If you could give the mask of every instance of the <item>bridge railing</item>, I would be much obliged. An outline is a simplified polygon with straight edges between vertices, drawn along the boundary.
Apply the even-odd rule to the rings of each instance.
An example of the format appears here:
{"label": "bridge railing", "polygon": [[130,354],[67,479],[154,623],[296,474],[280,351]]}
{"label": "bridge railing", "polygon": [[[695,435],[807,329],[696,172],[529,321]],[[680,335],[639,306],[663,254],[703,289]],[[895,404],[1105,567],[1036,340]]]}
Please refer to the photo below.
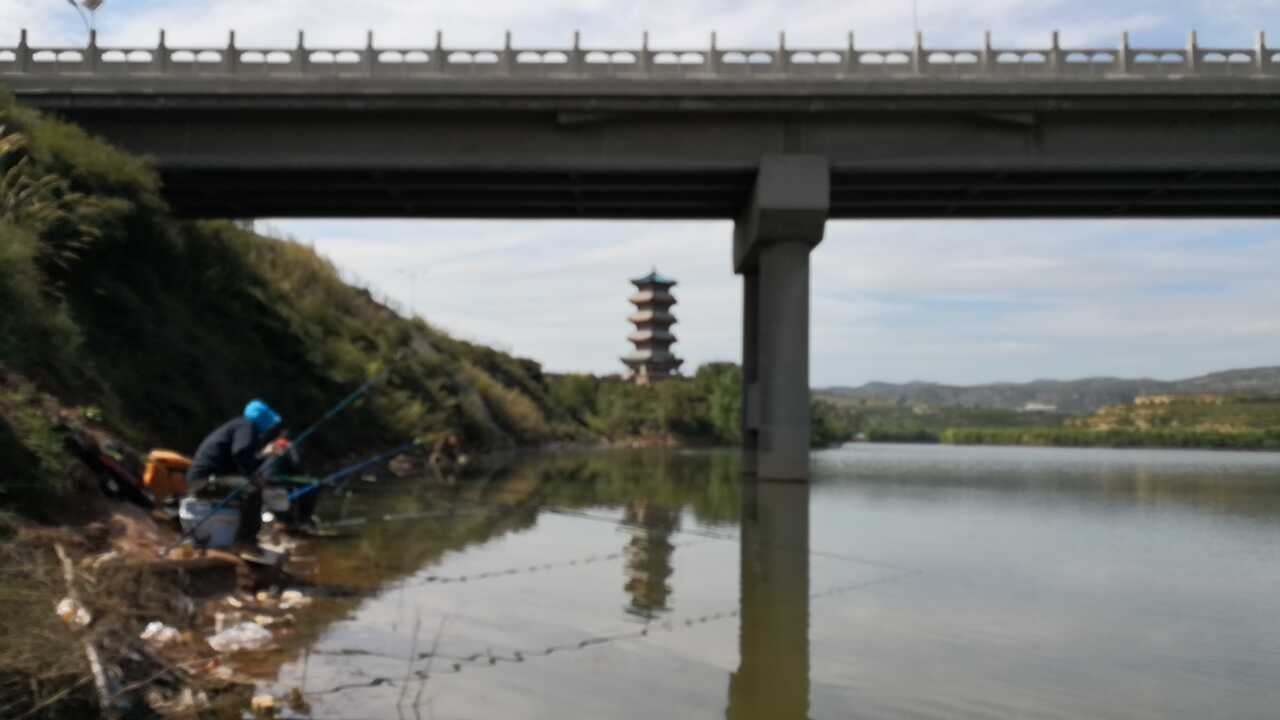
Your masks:
{"label": "bridge railing", "polygon": [[1261,32],[1252,48],[1201,47],[1192,32],[1184,47],[1133,48],[1125,33],[1116,47],[1062,47],[1055,32],[1047,49],[993,47],[989,32],[981,48],[927,47],[918,33],[913,48],[856,48],[851,33],[844,48],[789,48],[783,35],[775,48],[719,47],[714,34],[707,48],[679,50],[649,48],[647,34],[641,48],[583,48],[576,34],[569,48],[513,47],[509,33],[502,49],[446,47],[440,33],[431,47],[375,47],[371,33],[363,49],[307,48],[301,33],[294,48],[243,48],[236,45],[233,32],[226,47],[171,48],[165,42],[163,31],[155,48],[100,47],[93,33],[86,47],[30,47],[25,30],[17,47],[0,49],[0,76],[75,77],[152,77],[242,79],[355,78],[406,78],[707,79],[909,79],[913,78],[1000,79],[1098,79],[1107,78],[1280,77],[1280,49],[1268,48]]}

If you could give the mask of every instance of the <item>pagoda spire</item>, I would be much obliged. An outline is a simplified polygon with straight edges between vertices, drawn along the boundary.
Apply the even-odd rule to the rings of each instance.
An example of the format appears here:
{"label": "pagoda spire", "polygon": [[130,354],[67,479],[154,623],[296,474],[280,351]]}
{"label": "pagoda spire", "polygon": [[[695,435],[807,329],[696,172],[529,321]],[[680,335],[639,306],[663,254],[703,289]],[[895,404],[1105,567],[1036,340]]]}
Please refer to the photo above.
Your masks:
{"label": "pagoda spire", "polygon": [[655,265],[648,275],[630,280],[637,289],[630,299],[637,309],[628,319],[636,326],[628,338],[636,348],[621,360],[631,369],[630,381],[640,385],[646,385],[666,379],[677,373],[683,361],[671,353],[670,346],[677,341],[670,328],[677,321],[670,310],[676,301],[670,290],[678,283],[673,279],[661,276]]}

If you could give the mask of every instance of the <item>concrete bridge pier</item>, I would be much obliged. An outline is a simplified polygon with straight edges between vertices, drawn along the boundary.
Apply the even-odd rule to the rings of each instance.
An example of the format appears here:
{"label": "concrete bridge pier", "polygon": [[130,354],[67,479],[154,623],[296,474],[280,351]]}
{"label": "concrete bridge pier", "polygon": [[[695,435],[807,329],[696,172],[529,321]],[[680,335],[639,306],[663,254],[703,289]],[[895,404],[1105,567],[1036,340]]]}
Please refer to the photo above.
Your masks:
{"label": "concrete bridge pier", "polygon": [[742,414],[745,471],[762,479],[807,481],[810,425],[809,408],[809,252],[821,241],[830,206],[830,164],[825,156],[780,154],[762,156],[750,202],[736,220],[734,240],[734,270],[743,276],[743,391]]}

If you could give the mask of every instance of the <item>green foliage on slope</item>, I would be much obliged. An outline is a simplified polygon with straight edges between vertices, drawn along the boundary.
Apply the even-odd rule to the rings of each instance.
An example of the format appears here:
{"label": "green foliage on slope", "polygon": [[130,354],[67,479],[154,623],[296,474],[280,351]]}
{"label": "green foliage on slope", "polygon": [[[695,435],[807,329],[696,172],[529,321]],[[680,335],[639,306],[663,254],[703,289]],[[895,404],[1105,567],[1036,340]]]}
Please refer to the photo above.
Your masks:
{"label": "green foliage on slope", "polygon": [[[173,219],[159,193],[160,180],[146,164],[91,137],[75,127],[0,99],[0,285],[0,370],[19,375],[66,404],[101,406],[109,424],[139,445],[159,445],[190,453],[206,431],[239,411],[248,397],[261,397],[274,404],[297,430],[359,384],[389,365],[389,379],[315,438],[313,457],[337,456],[384,446],[409,437],[457,430],[471,446],[497,447],[583,437],[583,430],[554,398],[536,363],[448,337],[422,321],[402,318],[361,290],[345,284],[332,265],[306,246],[283,239],[265,237],[228,222],[189,222]],[[25,446],[16,423],[0,408],[0,428]]]}

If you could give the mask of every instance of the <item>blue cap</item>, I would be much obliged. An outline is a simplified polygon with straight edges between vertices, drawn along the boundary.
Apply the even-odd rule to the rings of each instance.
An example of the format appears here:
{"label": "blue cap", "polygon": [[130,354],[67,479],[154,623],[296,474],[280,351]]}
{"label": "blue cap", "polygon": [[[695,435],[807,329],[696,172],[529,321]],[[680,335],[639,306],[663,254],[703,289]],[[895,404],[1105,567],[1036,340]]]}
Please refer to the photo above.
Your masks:
{"label": "blue cap", "polygon": [[244,417],[249,420],[259,432],[267,432],[281,423],[283,418],[264,402],[258,399],[253,399],[246,406],[244,410]]}

